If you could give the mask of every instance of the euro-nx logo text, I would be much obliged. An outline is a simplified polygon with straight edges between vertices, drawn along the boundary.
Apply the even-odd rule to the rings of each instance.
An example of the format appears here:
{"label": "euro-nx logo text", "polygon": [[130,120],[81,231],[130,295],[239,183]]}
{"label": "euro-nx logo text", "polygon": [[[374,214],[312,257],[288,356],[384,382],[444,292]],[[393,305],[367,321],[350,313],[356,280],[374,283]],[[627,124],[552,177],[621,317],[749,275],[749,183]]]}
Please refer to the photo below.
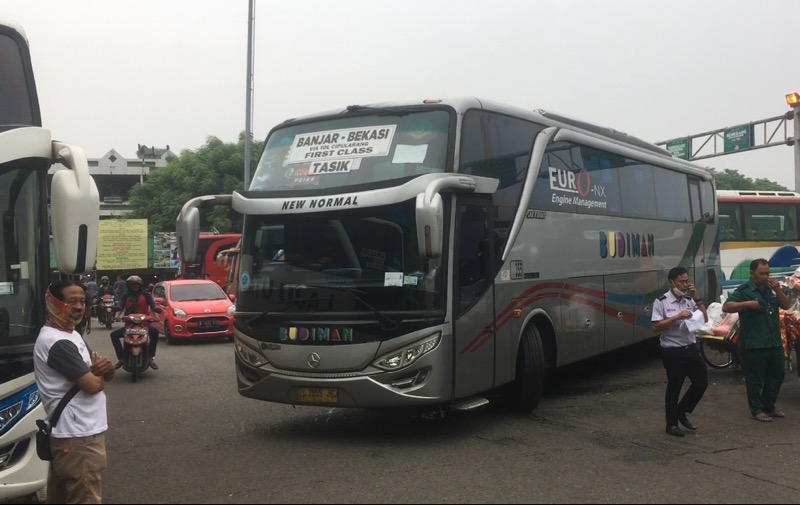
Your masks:
{"label": "euro-nx logo text", "polygon": [[599,252],[601,258],[647,257],[654,256],[654,234],[645,234],[607,231],[599,231]]}
{"label": "euro-nx logo text", "polygon": [[596,197],[606,197],[605,186],[592,184],[589,172],[585,170],[581,170],[577,173],[567,170],[549,167],[549,180],[551,190],[563,192],[574,193],[582,196],[586,196],[590,193]]}
{"label": "euro-nx logo text", "polygon": [[577,173],[552,167],[549,167],[549,178],[551,190],[581,194],[581,196],[587,196],[590,186],[590,177],[588,171],[582,170]]}

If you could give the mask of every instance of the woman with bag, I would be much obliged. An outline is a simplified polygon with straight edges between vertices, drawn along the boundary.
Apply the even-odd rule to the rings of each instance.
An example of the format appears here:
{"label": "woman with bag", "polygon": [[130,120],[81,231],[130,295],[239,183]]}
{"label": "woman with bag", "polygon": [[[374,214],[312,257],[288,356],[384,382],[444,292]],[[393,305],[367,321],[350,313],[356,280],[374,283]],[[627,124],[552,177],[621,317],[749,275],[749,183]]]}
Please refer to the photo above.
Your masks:
{"label": "woman with bag", "polygon": [[[47,322],[38,335],[34,349],[34,373],[46,414],[50,419],[64,398],[63,414],[49,435],[52,458],[48,479],[47,503],[102,503],[102,476],[106,463],[106,455],[104,434],[107,429],[106,399],[103,391],[105,383],[113,379],[114,367],[110,360],[91,351],[75,327],[83,319],[86,308],[86,294],[82,284],[72,281],[57,281],[46,290]],[[74,385],[80,390],[67,403],[65,397]]]}

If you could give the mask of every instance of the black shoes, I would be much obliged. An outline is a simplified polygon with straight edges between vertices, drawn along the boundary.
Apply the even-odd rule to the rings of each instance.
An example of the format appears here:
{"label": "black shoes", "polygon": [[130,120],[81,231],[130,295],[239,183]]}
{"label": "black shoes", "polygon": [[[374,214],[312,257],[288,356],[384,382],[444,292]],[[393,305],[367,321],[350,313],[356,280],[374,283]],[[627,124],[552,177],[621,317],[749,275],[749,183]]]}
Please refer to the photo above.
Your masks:
{"label": "black shoes", "polygon": [[692,423],[686,416],[685,414],[681,415],[678,420],[680,424],[686,428],[686,429],[694,431],[697,430],[697,426]]}
{"label": "black shoes", "polygon": [[666,433],[673,436],[680,437],[684,437],[684,432],[676,425],[670,425],[666,427]]}

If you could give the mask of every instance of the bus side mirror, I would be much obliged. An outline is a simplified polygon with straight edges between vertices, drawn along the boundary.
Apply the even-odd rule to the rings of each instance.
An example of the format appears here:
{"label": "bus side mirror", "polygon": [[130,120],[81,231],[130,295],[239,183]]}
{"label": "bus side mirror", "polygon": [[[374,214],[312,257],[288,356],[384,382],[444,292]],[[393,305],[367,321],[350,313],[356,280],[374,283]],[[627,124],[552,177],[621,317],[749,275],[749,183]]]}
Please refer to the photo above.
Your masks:
{"label": "bus side mirror", "polygon": [[194,263],[197,253],[199,239],[200,219],[200,215],[199,210],[195,207],[186,208],[191,201],[185,204],[176,222],[176,238],[179,260],[183,263]]}
{"label": "bus side mirror", "polygon": [[417,195],[415,212],[417,237],[419,252],[422,257],[433,258],[438,258],[442,255],[443,211],[442,199],[439,193],[434,194],[427,204],[424,192]]}
{"label": "bus side mirror", "polygon": [[53,175],[51,186],[51,205],[50,214],[56,263],[60,271],[72,274],[84,273],[95,265],[99,224],[99,194],[96,184],[89,172],[87,159],[82,149],[59,142],[53,141],[52,146],[54,161],[60,161],[69,169],[56,171]]}
{"label": "bus side mirror", "polygon": [[191,264],[195,262],[198,248],[200,228],[200,213],[199,208],[217,205],[231,205],[232,195],[207,195],[194,198],[186,202],[183,206],[176,220],[176,233],[178,253],[180,261],[184,263]]}

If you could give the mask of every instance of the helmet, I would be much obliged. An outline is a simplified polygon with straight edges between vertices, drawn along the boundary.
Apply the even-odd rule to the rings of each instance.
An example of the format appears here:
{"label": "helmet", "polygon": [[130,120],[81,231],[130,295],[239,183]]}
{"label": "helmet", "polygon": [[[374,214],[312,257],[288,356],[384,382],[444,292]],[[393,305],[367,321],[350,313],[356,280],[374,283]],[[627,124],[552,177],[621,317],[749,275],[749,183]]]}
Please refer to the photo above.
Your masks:
{"label": "helmet", "polygon": [[107,283],[109,282],[109,278],[106,276],[102,276],[101,279],[101,283]]}
{"label": "helmet", "polygon": [[133,284],[137,284],[141,287],[143,284],[142,280],[139,276],[133,275],[127,279],[126,284],[127,286],[131,286]]}

